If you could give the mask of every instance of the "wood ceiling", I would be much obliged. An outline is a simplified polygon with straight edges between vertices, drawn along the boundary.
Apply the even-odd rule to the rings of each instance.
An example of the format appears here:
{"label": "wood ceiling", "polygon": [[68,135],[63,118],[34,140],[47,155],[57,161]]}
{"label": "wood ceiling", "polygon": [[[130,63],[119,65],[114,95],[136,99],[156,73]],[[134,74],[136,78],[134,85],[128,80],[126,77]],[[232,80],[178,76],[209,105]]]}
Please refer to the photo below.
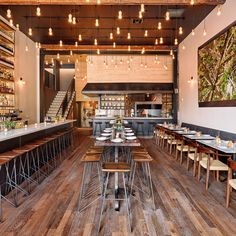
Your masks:
{"label": "wood ceiling", "polygon": [[[110,0],[101,0],[101,5],[94,5],[92,0],[88,2],[84,0],[83,5],[79,5],[82,1],[77,1],[75,6],[75,1],[47,0],[40,1],[0,0],[0,14],[5,17],[7,9],[11,9],[14,24],[19,24],[21,31],[28,35],[28,30],[30,26],[33,31],[32,40],[51,47],[52,51],[60,49],[58,41],[62,40],[64,45],[69,49],[69,47],[75,45],[75,41],[84,48],[89,48],[89,45],[94,45],[94,39],[96,38],[99,46],[102,45],[111,47],[112,43],[115,42],[117,46],[121,46],[128,45],[141,47],[145,45],[150,47],[155,45],[155,39],[159,39],[163,36],[164,43],[157,48],[173,46],[175,37],[181,42],[206,16],[217,4],[222,4],[225,0],[194,0],[199,4],[192,6],[189,4],[190,0],[165,0],[145,0],[145,10],[142,21],[138,23],[139,17],[140,4],[133,0],[120,1]],[[68,23],[68,14],[71,13],[76,17],[76,25]],[[40,5],[41,11],[41,17],[36,16],[37,1],[46,5]],[[168,9],[171,17],[169,21],[165,21],[165,14]],[[48,30],[50,26],[53,30],[53,36],[48,36]],[[179,36],[178,31],[179,26],[183,27],[183,34]],[[158,31],[157,26],[159,21],[162,22],[162,29]],[[119,21],[118,14],[121,9],[123,18]],[[99,27],[95,26],[95,19],[99,19]],[[120,35],[116,34],[116,27],[120,27]],[[131,35],[131,40],[126,39],[129,31]],[[82,36],[82,41],[77,40],[80,33]],[[148,30],[148,37],[144,36],[145,30]],[[113,41],[109,37],[111,31],[113,34]],[[5,4],[14,4],[9,6]],[[64,5],[59,5],[63,2]]]}

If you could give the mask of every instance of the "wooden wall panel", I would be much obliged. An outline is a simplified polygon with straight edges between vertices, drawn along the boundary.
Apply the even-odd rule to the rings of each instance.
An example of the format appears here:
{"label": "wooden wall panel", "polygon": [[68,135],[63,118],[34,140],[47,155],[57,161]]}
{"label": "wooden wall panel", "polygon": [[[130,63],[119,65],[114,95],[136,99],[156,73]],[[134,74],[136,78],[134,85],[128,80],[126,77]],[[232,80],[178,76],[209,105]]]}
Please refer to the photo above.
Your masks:
{"label": "wooden wall panel", "polygon": [[[137,82],[150,83],[168,83],[173,82],[173,60],[171,56],[167,55],[158,56],[158,59],[155,64],[155,55],[142,56],[140,55],[132,56],[133,60],[130,63],[130,71],[129,68],[129,64],[126,60],[130,60],[130,56],[122,55],[114,56],[110,55],[108,56],[100,55],[95,55],[90,57],[94,64],[87,64],[87,81],[93,83],[107,83],[128,82],[133,83]],[[104,64],[108,63],[108,67]],[[147,67],[144,67],[146,63]],[[143,66],[140,65],[143,64]]]}

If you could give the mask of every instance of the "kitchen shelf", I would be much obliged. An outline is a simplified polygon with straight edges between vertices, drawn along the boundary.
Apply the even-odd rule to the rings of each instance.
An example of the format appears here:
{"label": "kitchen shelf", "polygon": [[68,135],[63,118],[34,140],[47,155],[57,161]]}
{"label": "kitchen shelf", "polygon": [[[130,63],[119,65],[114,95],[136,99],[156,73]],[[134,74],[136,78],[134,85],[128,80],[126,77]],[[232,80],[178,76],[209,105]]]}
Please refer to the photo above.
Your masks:
{"label": "kitchen shelf", "polygon": [[12,80],[0,77],[0,80],[6,82],[14,83],[14,80]]}
{"label": "kitchen shelf", "polygon": [[14,93],[5,92],[1,92],[0,90],[0,94],[10,95],[14,95],[16,93],[12,92]]}
{"label": "kitchen shelf", "polygon": [[[10,25],[9,21],[4,18],[0,15],[0,66],[2,70],[0,80],[3,87],[8,87],[8,86],[13,89],[13,92],[4,92],[0,91],[0,114],[4,114],[8,113],[10,109],[14,109],[15,100],[14,85],[14,57],[15,41],[14,43],[15,37],[15,32],[16,28],[15,27]],[[13,79],[8,79],[11,78]],[[10,83],[12,84],[7,84]]]}

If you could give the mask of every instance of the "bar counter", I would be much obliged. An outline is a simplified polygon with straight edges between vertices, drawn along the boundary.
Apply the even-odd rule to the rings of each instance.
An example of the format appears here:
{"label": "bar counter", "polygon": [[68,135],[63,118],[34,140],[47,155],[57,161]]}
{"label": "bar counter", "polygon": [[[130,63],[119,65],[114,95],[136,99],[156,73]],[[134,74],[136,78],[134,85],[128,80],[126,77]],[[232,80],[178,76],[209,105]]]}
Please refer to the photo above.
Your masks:
{"label": "bar counter", "polygon": [[37,138],[43,137],[59,131],[64,130],[72,126],[75,120],[65,120],[67,121],[62,121],[55,123],[41,123],[29,125],[27,128],[13,129],[6,132],[1,130],[0,135],[0,153],[10,150],[14,148],[19,147]]}
{"label": "bar counter", "polygon": [[[153,134],[153,125],[156,124],[161,124],[165,122],[169,123],[173,123],[173,118],[157,117],[123,117],[123,119],[128,121],[129,125],[130,126],[136,131],[137,135],[142,136],[152,136]],[[113,117],[98,116],[92,118],[93,132],[94,130],[93,134],[96,136],[100,134],[100,125],[96,125],[100,123],[101,123],[101,130],[105,129],[104,128],[109,126],[109,123],[110,121],[116,119]],[[141,132],[141,127],[142,126],[138,127],[138,123],[143,123],[143,132]]]}

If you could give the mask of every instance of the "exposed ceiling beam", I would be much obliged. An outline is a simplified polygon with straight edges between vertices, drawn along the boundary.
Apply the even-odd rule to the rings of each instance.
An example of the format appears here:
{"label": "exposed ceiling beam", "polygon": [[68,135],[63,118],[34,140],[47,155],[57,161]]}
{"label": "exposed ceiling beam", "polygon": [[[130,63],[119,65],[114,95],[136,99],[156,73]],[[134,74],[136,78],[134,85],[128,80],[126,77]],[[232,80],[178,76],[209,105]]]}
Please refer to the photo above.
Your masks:
{"label": "exposed ceiling beam", "polygon": [[[73,1],[69,0],[10,0],[0,0],[0,5],[52,5],[93,5],[97,4],[97,0],[92,0],[88,1],[82,0]],[[190,4],[190,0],[146,0],[142,1],[132,0],[122,0],[122,2],[117,0],[100,0],[102,6],[103,5],[139,5],[142,3],[146,5],[188,5]],[[194,0],[194,4],[197,5],[216,5],[225,3],[226,0]]]}
{"label": "exposed ceiling beam", "polygon": [[[76,51],[96,51],[98,48],[101,52],[104,51],[123,51],[127,52],[128,50],[128,45],[117,45],[114,49],[112,45],[102,45],[98,46],[92,45],[77,45],[79,46],[71,45],[63,45],[63,46],[52,44],[42,44],[41,47],[41,49],[43,49],[47,51],[67,51],[71,50]],[[146,52],[151,51],[168,51],[172,49],[177,49],[172,46],[163,45],[155,46],[139,45],[133,46],[131,44],[131,49],[130,53],[139,51],[141,52],[144,47]]]}

